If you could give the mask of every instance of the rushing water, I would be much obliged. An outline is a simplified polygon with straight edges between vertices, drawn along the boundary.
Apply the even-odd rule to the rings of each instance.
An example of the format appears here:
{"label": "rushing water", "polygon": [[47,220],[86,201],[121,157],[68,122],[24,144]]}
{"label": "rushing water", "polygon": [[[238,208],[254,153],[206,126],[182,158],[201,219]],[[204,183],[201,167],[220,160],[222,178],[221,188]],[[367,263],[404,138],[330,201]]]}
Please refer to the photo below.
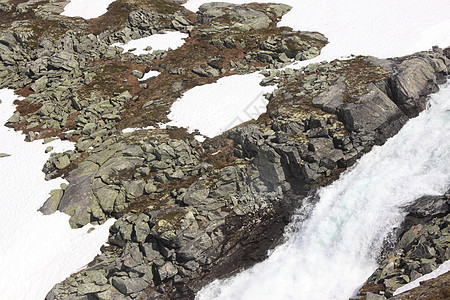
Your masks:
{"label": "rushing water", "polygon": [[380,251],[383,243],[393,229],[401,224],[405,214],[401,208],[423,195],[441,195],[450,187],[450,84],[446,83],[439,92],[431,97],[429,109],[407,123],[397,135],[361,158],[358,163],[342,175],[340,179],[319,191],[320,200],[308,220],[302,223],[294,221],[287,232],[287,241],[272,252],[267,260],[229,279],[214,282],[202,289],[197,296],[197,300],[216,299],[316,299],[320,300],[335,299],[349,299],[376,268],[376,258]]}

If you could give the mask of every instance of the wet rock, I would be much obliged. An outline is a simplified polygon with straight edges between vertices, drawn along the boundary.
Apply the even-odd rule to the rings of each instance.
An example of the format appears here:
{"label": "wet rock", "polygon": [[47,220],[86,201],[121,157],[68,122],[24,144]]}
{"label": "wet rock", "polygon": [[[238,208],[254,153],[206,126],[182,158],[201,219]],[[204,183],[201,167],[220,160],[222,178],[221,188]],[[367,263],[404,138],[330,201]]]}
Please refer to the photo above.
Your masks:
{"label": "wet rock", "polygon": [[450,211],[450,204],[449,206],[450,198],[450,192],[445,195],[441,196],[423,196],[416,201],[405,209],[412,215],[418,218],[433,217],[444,215]]}

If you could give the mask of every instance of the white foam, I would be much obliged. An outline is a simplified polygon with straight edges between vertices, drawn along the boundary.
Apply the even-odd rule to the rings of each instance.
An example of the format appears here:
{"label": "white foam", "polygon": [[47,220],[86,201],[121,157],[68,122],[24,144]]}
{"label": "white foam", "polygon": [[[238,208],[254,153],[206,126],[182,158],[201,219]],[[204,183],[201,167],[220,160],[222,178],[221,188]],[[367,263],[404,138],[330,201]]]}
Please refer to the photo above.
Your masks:
{"label": "white foam", "polygon": [[[49,155],[45,153],[45,149],[50,145],[58,152],[74,148],[73,143],[56,141],[44,145],[40,139],[30,143],[24,142],[24,136],[3,125],[16,109],[12,103],[17,97],[12,90],[0,89],[0,141],[0,152],[12,154],[8,157],[0,158],[0,201],[2,206],[0,221],[0,225],[2,236],[0,240],[1,263],[2,269],[0,273],[0,294],[2,299],[43,299],[53,286],[68,277],[71,273],[75,272],[91,261],[100,252],[100,248],[107,240],[109,233],[109,228],[115,220],[110,220],[101,226],[88,225],[80,229],[75,230],[71,229],[68,222],[69,216],[60,212],[47,216],[42,215],[38,210],[49,196],[49,191],[56,188],[65,181],[60,178],[49,181],[44,181],[44,174],[41,170]],[[86,233],[92,227],[96,229],[90,233]]]}
{"label": "white foam", "polygon": [[96,1],[88,0],[71,0],[65,7],[61,15],[71,17],[81,17],[85,19],[91,19],[96,18],[106,13],[109,5],[116,0],[94,0]]}
{"label": "white foam", "polygon": [[[118,46],[124,49],[122,53],[128,52],[129,50],[136,49],[130,52],[137,55],[152,53],[152,51],[159,50],[163,50],[176,49],[180,47],[185,43],[184,39],[188,37],[188,35],[184,33],[178,32],[174,32],[170,31],[162,34],[156,34],[146,37],[138,39],[132,40],[124,44],[122,43],[115,43],[110,46]],[[150,50],[143,50],[150,46],[152,49]]]}
{"label": "white foam", "polygon": [[198,129],[202,135],[209,137],[213,137],[249,120],[256,119],[265,112],[268,101],[263,94],[272,92],[276,87],[274,86],[263,87],[259,85],[264,76],[256,73],[245,75],[234,75],[222,78],[215,83],[205,85],[196,87],[188,91],[172,105],[168,118],[172,121],[168,125],[188,128],[190,133]]}
{"label": "white foam", "polygon": [[377,267],[376,259],[384,240],[394,228],[400,226],[405,214],[402,208],[423,195],[440,195],[446,192],[450,186],[450,84],[446,84],[437,94],[432,96],[431,108],[405,124],[398,134],[389,140],[382,146],[377,146],[369,153],[363,156],[356,164],[331,185],[321,189],[319,193],[320,199],[309,219],[303,223],[293,222],[288,230],[288,241],[274,250],[267,260],[229,279],[215,281],[200,291],[197,299],[346,299],[354,295],[359,287]]}

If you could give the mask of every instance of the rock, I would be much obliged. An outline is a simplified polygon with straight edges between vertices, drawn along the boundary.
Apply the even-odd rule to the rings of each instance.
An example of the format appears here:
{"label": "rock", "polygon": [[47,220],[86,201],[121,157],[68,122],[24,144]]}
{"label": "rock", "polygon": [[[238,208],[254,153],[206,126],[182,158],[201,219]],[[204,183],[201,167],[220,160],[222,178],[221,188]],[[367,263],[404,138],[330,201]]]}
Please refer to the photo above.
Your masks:
{"label": "rock", "polygon": [[378,295],[370,292],[368,292],[365,297],[365,300],[384,300],[388,299],[386,297],[382,295]]}
{"label": "rock", "polygon": [[150,233],[150,228],[148,224],[143,222],[139,224],[137,224],[136,223],[135,228],[136,238],[137,242],[144,243],[147,237]]}
{"label": "rock", "polygon": [[139,79],[143,78],[144,75],[143,72],[137,70],[133,70],[131,74]]}
{"label": "rock", "polygon": [[50,196],[39,210],[41,212],[45,215],[48,215],[54,213],[58,208],[61,199],[64,193],[64,191],[60,189],[55,189],[50,192]]}
{"label": "rock", "polygon": [[108,186],[105,186],[98,189],[94,190],[94,194],[96,197],[99,204],[104,212],[110,214],[113,212],[115,201],[118,197],[119,196],[119,192],[115,189]]}
{"label": "rock", "polygon": [[183,171],[181,169],[177,169],[176,171],[170,174],[165,175],[170,179],[174,180],[178,180],[183,179],[184,175]]}
{"label": "rock", "polygon": [[101,292],[107,290],[109,286],[105,285],[99,285],[92,283],[84,283],[86,284],[82,284],[77,287],[77,295],[81,296],[84,295]]}
{"label": "rock", "polygon": [[42,76],[31,85],[31,89],[36,92],[38,92],[42,91],[47,88],[48,78],[46,76]]}
{"label": "rock", "polygon": [[66,155],[62,155],[64,156],[59,157],[55,163],[56,168],[59,169],[63,169],[67,167],[70,163],[70,160],[68,156]]}
{"label": "rock", "polygon": [[435,257],[436,253],[436,251],[431,247],[425,244],[420,243],[416,248],[413,253],[415,257],[429,259]]}
{"label": "rock", "polygon": [[154,183],[149,181],[145,186],[144,188],[146,193],[148,194],[152,194],[152,193],[156,192],[157,188],[154,184],[152,184]]}
{"label": "rock", "polygon": [[112,184],[119,180],[118,179],[119,175],[136,169],[142,166],[143,162],[143,158],[130,157],[118,156],[114,156],[107,160],[100,168],[96,176],[101,178],[106,184]]}
{"label": "rock", "polygon": [[142,278],[131,278],[113,277],[111,282],[113,286],[119,290],[122,294],[128,295],[144,290],[148,285],[148,283]]}
{"label": "rock", "polygon": [[189,188],[186,194],[183,198],[183,202],[188,205],[197,206],[204,202],[207,198],[209,194],[209,189],[205,187],[200,186],[198,187],[193,187]]}
{"label": "rock", "polygon": [[436,82],[436,78],[435,71],[431,65],[426,59],[417,57],[410,59],[406,59],[399,64],[395,66],[396,72],[389,80],[393,94],[393,99],[395,102],[408,117],[414,117],[425,108],[426,96],[427,95],[438,90]]}
{"label": "rock", "polygon": [[67,71],[71,71],[79,67],[79,63],[76,61],[75,56],[71,53],[63,51],[55,53],[48,61],[48,67],[59,70],[57,69],[62,69]]}
{"label": "rock", "polygon": [[12,116],[8,119],[6,124],[16,123],[20,122],[20,117],[21,119],[20,113],[16,111],[17,112],[14,112],[13,116]]}
{"label": "rock", "polygon": [[77,168],[69,173],[66,178],[70,183],[61,199],[58,209],[59,210],[72,216],[69,222],[73,228],[81,227],[87,224],[91,221],[91,215],[89,207],[92,207],[94,195],[92,194],[91,187],[91,183],[96,173],[99,168],[98,165],[91,162],[81,162]]}
{"label": "rock", "polygon": [[344,104],[344,100],[343,95],[344,97],[345,87],[344,80],[340,79],[337,83],[329,87],[328,89],[312,99],[313,105],[322,109],[327,112],[335,114],[338,112],[339,107]]}
{"label": "rock", "polygon": [[340,118],[348,130],[353,131],[357,130],[364,131],[373,131],[390,120],[402,114],[398,107],[392,102],[390,98],[374,85],[369,85],[369,93],[360,96],[356,103],[346,104],[342,105],[339,109],[339,114]]}
{"label": "rock", "polygon": [[137,198],[141,196],[143,194],[144,190],[145,181],[141,180],[134,180],[132,181],[128,181],[125,186],[125,187],[127,198]]}
{"label": "rock", "polygon": [[108,286],[108,289],[102,292],[94,294],[100,300],[108,300],[112,299],[117,300],[126,300],[127,298],[123,296],[120,292],[111,286]]}
{"label": "rock", "polygon": [[221,23],[225,26],[228,26],[233,29],[242,31],[257,30],[268,28],[272,22],[269,16],[266,12],[274,13],[278,18],[280,14],[285,13],[291,9],[291,7],[283,4],[272,4],[270,10],[265,12],[254,9],[249,7],[239,6],[232,4],[221,2],[215,2],[211,3],[206,3],[201,5],[198,12],[201,24],[213,24],[213,20],[215,22],[225,20],[223,19],[218,19],[226,15],[227,22]]}
{"label": "rock", "polygon": [[160,278],[162,281],[166,279],[174,277],[178,272],[178,269],[170,262],[166,262],[164,265],[158,268],[158,271]]}
{"label": "rock", "polygon": [[[405,208],[408,213],[413,216],[417,218],[433,217],[440,216],[450,213],[450,207],[449,203],[450,197],[446,196],[423,196],[417,200],[409,206]],[[446,195],[449,195],[450,190]]]}
{"label": "rock", "polygon": [[53,146],[48,146],[47,148],[46,146],[45,153],[48,153],[52,151],[53,150]]}

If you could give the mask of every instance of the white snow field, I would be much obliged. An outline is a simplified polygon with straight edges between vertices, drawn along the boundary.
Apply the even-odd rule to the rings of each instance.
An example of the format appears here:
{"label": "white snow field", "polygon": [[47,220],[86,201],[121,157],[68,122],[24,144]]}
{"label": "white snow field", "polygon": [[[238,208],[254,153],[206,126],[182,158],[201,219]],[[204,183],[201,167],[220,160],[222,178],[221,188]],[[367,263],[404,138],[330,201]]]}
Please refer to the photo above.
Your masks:
{"label": "white snow field", "polygon": [[[50,145],[54,147],[54,151],[59,152],[73,148],[73,143],[57,141],[43,145],[41,140],[30,143],[24,141],[24,135],[4,126],[7,119],[11,117],[16,107],[12,103],[17,97],[11,89],[0,89],[0,153],[7,153],[11,156],[0,158],[0,197],[1,209],[0,228],[1,232],[0,247],[1,258],[0,287],[0,299],[44,299],[46,295],[54,285],[60,282],[87,264],[100,252],[100,247],[108,240],[109,228],[113,223],[113,218],[101,226],[88,225],[78,230],[71,229],[68,222],[69,216],[60,212],[47,216],[42,215],[38,210],[49,196],[49,191],[59,187],[65,180],[59,179],[44,181],[44,174],[41,170],[49,155],[45,153],[45,149]],[[96,228],[91,233],[86,232],[91,228]]]}
{"label": "white snow field", "polygon": [[[344,0],[340,1],[328,0],[262,0],[256,1],[234,0],[222,1],[238,4],[254,2],[265,3],[286,3],[294,8],[284,16],[278,26],[290,26],[295,30],[320,32],[329,39],[329,44],[322,50],[322,54],[315,61],[330,60],[351,55],[369,55],[384,58],[402,56],[429,49],[434,45],[445,47],[450,46],[450,0],[431,0],[427,1],[419,0]],[[195,12],[201,4],[214,1],[200,0],[189,0],[184,6],[188,9]]]}
{"label": "white snow field", "polygon": [[108,6],[116,0],[71,0],[65,7],[61,15],[69,17],[80,17],[86,19],[91,19],[99,17],[107,12]]}
{"label": "white snow field", "polygon": [[144,81],[148,79],[153,77],[157,77],[160,73],[160,72],[152,70],[144,74],[144,76],[140,79],[138,80],[140,81]]}
{"label": "white snow field", "polygon": [[[146,37],[138,39],[132,40],[124,44],[122,43],[115,43],[110,46],[118,46],[124,49],[123,53],[127,52],[132,49],[131,53],[138,55],[151,53],[152,51],[159,50],[169,50],[169,48],[173,50],[180,47],[185,43],[184,39],[188,37],[188,35],[184,33],[178,32],[174,32],[170,31],[162,34],[156,34]],[[150,46],[152,50],[143,50]]]}
{"label": "white snow field", "polygon": [[398,134],[391,138],[382,146],[376,146],[338,179],[330,185],[319,190],[320,199],[308,219],[303,222],[292,222],[287,231],[287,242],[275,249],[266,260],[245,271],[225,280],[216,280],[201,290],[197,296],[197,300],[226,299],[252,300],[257,299],[298,300],[309,299],[327,300],[336,299],[349,299],[377,267],[376,259],[385,239],[393,229],[401,224],[405,216],[404,207],[424,195],[443,195],[450,186],[450,84],[448,83],[437,93],[432,96],[430,108],[405,124]]}
{"label": "white snow field", "polygon": [[450,271],[450,260],[448,260],[441,264],[437,269],[432,272],[420,277],[413,281],[412,281],[398,289],[394,292],[394,296],[410,290],[414,288],[419,286],[421,282],[436,278],[437,277]]}
{"label": "white snow field", "polygon": [[256,73],[246,75],[235,75],[222,78],[215,83],[195,87],[187,92],[171,106],[171,111],[168,117],[171,121],[167,125],[182,127],[186,127],[191,133],[197,128],[203,136],[213,137],[247,121],[258,118],[262,113],[266,112],[266,108],[268,101],[263,95],[272,91],[277,87],[273,86],[263,87],[259,85],[264,76]]}

